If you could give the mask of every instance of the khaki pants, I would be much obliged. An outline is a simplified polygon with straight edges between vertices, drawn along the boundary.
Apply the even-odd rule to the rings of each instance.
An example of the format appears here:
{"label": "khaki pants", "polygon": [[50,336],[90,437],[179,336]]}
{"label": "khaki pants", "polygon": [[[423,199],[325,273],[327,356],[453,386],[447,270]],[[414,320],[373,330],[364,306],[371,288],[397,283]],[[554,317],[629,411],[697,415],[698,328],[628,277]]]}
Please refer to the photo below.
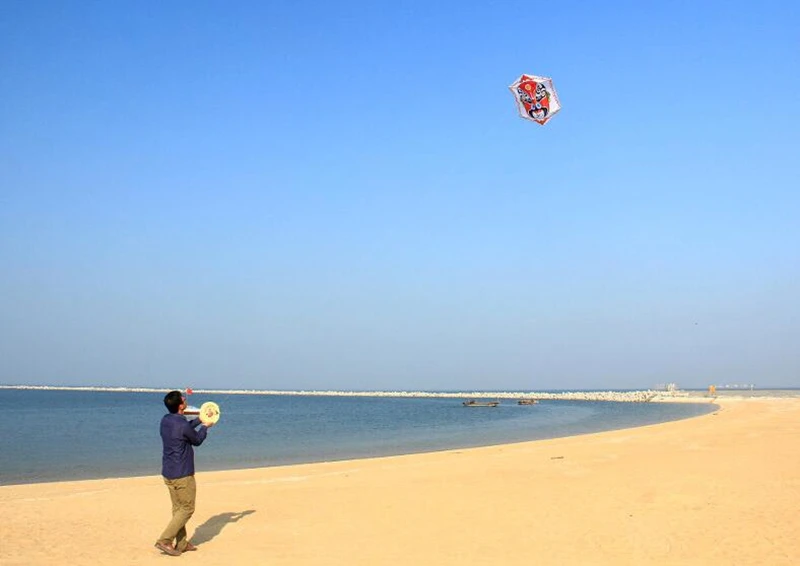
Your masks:
{"label": "khaki pants", "polygon": [[195,509],[196,485],[194,476],[186,476],[181,478],[173,479],[162,478],[169,491],[172,504],[172,518],[157,542],[172,544],[175,540],[175,548],[183,552],[187,545],[187,532],[185,526],[193,514]]}

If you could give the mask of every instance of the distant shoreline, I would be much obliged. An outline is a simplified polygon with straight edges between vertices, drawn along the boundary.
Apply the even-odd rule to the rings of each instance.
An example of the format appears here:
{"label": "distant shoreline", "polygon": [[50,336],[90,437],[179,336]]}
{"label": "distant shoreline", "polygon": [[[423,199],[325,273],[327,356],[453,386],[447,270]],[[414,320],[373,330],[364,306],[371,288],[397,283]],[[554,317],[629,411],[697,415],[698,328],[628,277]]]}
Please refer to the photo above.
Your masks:
{"label": "distant shoreline", "polygon": [[[411,398],[472,398],[511,399],[528,398],[540,400],[573,400],[627,402],[647,402],[665,399],[675,400],[688,398],[688,393],[677,391],[638,390],[628,391],[573,391],[547,392],[525,391],[409,391],[404,390],[370,391],[342,390],[291,390],[193,389],[193,393],[208,394],[237,395],[311,396],[346,397],[388,397]],[[56,391],[109,392],[163,393],[172,390],[167,388],[133,387],[69,386],[39,385],[0,385],[0,389]]]}
{"label": "distant shoreline", "polygon": [[[398,390],[369,391],[349,390],[269,390],[247,389],[192,389],[193,393],[220,395],[310,396],[324,397],[429,398],[522,399],[626,402],[638,403],[647,402],[712,402],[719,397],[728,398],[743,398],[800,397],[800,388],[776,388],[756,389],[718,388],[714,395],[709,395],[707,391],[698,389],[666,391],[662,390],[572,390],[550,391],[432,391]],[[0,385],[0,390],[23,390],[132,393],[165,393],[173,388],[143,387],[103,386],[21,385]]]}

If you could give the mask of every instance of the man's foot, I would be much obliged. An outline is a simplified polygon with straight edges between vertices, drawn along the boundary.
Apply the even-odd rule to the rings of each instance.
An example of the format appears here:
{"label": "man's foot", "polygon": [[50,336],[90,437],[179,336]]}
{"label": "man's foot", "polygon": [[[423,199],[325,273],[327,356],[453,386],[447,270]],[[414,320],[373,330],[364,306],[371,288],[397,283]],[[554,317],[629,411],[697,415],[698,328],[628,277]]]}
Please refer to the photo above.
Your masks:
{"label": "man's foot", "polygon": [[183,552],[192,551],[197,551],[198,549],[198,547],[189,542],[187,542],[185,547],[183,550]]}
{"label": "man's foot", "polygon": [[162,551],[162,552],[171,556],[180,556],[182,551],[177,550],[170,544],[166,544],[159,541],[155,543],[155,547]]}

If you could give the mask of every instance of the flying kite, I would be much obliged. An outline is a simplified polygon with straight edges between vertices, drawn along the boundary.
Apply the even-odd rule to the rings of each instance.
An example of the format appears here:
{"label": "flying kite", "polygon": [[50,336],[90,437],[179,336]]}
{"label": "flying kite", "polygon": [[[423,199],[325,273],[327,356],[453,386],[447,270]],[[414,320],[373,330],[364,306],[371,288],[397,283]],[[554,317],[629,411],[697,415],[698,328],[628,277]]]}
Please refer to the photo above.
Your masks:
{"label": "flying kite", "polygon": [[520,116],[525,119],[533,121],[543,125],[549,120],[560,110],[561,106],[551,78],[522,74],[509,88],[515,98]]}

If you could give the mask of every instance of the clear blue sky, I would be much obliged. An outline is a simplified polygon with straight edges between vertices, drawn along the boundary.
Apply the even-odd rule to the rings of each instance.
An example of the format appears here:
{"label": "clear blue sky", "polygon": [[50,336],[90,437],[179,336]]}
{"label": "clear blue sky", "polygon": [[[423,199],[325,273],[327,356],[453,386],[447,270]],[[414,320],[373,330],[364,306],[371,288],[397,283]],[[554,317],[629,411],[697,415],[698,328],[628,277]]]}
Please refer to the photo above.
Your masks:
{"label": "clear blue sky", "polygon": [[[0,13],[0,383],[136,385],[253,388],[457,389],[644,388],[672,380],[687,388],[729,382],[800,387],[800,3],[715,1],[625,2],[354,2],[5,2]],[[564,109],[544,127],[520,119],[507,86],[522,73],[552,76]]]}

